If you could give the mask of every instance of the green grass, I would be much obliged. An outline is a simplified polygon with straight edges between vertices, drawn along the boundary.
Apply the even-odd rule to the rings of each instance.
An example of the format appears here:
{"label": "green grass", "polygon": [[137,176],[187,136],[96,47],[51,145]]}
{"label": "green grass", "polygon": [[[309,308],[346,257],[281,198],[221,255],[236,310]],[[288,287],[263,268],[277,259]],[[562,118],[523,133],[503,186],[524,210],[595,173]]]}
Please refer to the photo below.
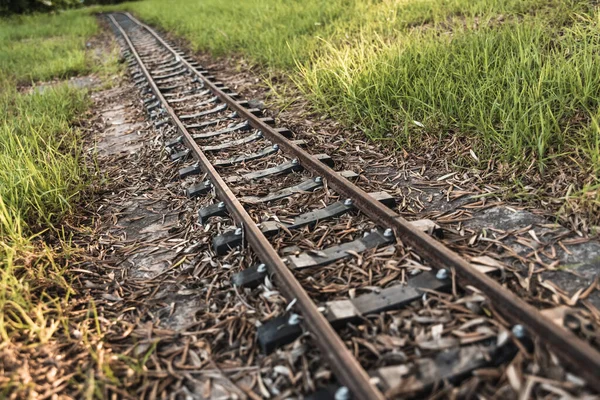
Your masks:
{"label": "green grass", "polygon": [[[600,205],[598,192],[587,188],[597,187],[600,172],[599,133],[596,123],[599,105],[600,76],[595,58],[599,50],[597,9],[586,0],[398,0],[394,1],[344,0],[269,1],[185,0],[164,1],[148,0],[118,6],[133,12],[146,21],[187,39],[193,48],[217,55],[238,54],[251,61],[273,70],[286,73],[309,98],[313,107],[365,132],[374,139],[384,139],[410,151],[417,151],[424,140],[429,144],[444,146],[451,140],[457,145],[448,147],[448,156],[460,167],[477,165],[469,150],[474,151],[482,167],[490,162],[511,166],[508,184],[529,185],[528,177],[521,176],[534,164],[537,176],[567,168],[574,184],[568,191],[572,199],[586,193],[586,203]],[[552,194],[559,197],[567,194],[566,188]]]}
{"label": "green grass", "polygon": [[5,111],[0,117],[0,198],[7,210],[0,224],[0,236],[11,236],[11,226],[26,225],[30,231],[37,231],[53,224],[70,209],[73,197],[83,186],[85,173],[81,160],[81,142],[77,132],[69,126],[88,106],[87,93],[63,85],[43,92],[24,95],[11,91],[6,91],[0,95],[0,107]]}
{"label": "green grass", "polygon": [[[422,141],[424,135],[441,137],[459,136],[469,140],[478,156],[486,160],[501,150],[502,159],[527,165],[534,159],[542,170],[548,159],[569,150],[572,145],[582,145],[591,156],[587,143],[598,141],[597,130],[588,128],[592,118],[597,111],[600,91],[600,65],[593,60],[600,47],[592,19],[567,29],[541,23],[540,19],[527,16],[516,22],[509,21],[498,27],[483,27],[476,29],[457,28],[449,35],[441,38],[436,30],[413,34],[408,39],[388,44],[361,43],[356,46],[339,48],[330,44],[330,51],[314,59],[312,64],[301,67],[301,79],[296,79],[322,109],[355,123],[373,137],[381,138],[391,134],[400,146],[411,146]],[[422,127],[412,121],[422,122]]]}
{"label": "green grass", "polygon": [[99,30],[93,16],[88,15],[84,10],[64,12],[54,15],[41,14],[25,16],[18,16],[2,19],[0,29],[0,85],[7,86],[10,82],[20,84],[27,84],[33,81],[44,80],[55,78],[64,78],[93,71],[94,65],[86,54],[86,41]]}
{"label": "green grass", "polygon": [[[42,92],[26,87],[33,82],[71,77],[92,72],[111,73],[115,71],[116,57],[105,57],[108,61],[100,63],[86,49],[86,43],[98,30],[95,18],[82,11],[69,11],[52,15],[35,15],[0,19],[0,339],[0,350],[19,355],[13,360],[0,361],[0,366],[11,383],[2,389],[0,397],[10,394],[15,398],[27,398],[40,389],[36,385],[38,378],[33,370],[33,381],[27,382],[20,374],[34,365],[22,364],[31,354],[42,348],[55,356],[59,355],[75,324],[69,313],[72,294],[69,261],[72,251],[68,243],[69,233],[61,228],[61,223],[71,211],[88,183],[88,172],[83,161],[83,144],[79,132],[73,126],[90,104],[86,91],[61,84],[46,86]],[[84,374],[88,371],[61,371],[57,377],[73,372]]]}

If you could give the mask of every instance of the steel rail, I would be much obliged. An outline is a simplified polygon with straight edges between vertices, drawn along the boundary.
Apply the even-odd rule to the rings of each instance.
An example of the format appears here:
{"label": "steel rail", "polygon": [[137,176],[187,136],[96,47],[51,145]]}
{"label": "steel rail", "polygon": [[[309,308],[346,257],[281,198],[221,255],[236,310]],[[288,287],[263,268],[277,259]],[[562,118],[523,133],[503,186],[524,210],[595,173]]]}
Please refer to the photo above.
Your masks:
{"label": "steel rail", "polygon": [[[513,323],[520,323],[532,334],[548,345],[551,350],[564,362],[587,381],[595,390],[600,391],[600,353],[589,344],[545,317],[536,309],[489,277],[479,271],[467,261],[441,243],[411,226],[407,220],[375,200],[364,191],[318,160],[301,148],[288,140],[270,126],[259,119],[233,98],[224,92],[202,74],[192,68],[196,76],[201,79],[209,89],[240,116],[248,120],[253,128],[258,129],[269,139],[293,157],[298,159],[303,167],[324,178],[329,186],[342,195],[352,199],[357,208],[379,225],[393,229],[398,239],[414,248],[418,254],[436,266],[453,269],[463,285],[470,285],[481,291],[504,317]],[[164,46],[176,56],[177,52],[152,29],[138,20],[127,12],[126,15],[149,32]],[[182,58],[182,62],[191,68],[188,62]]]}
{"label": "steel rail", "polygon": [[[287,299],[294,302],[300,312],[310,332],[315,335],[316,342],[325,358],[329,361],[336,376],[353,394],[357,399],[384,399],[383,394],[370,383],[370,378],[351,353],[289,269],[283,262],[277,253],[219,174],[209,161],[161,93],[125,31],[111,14],[109,19],[120,31],[149,83],[155,95],[162,103],[171,119],[183,136],[185,141],[215,188],[220,200],[224,202],[235,220],[243,227],[246,238],[262,262],[266,264],[278,277],[278,283]],[[187,66],[190,70],[195,71],[188,63]]]}

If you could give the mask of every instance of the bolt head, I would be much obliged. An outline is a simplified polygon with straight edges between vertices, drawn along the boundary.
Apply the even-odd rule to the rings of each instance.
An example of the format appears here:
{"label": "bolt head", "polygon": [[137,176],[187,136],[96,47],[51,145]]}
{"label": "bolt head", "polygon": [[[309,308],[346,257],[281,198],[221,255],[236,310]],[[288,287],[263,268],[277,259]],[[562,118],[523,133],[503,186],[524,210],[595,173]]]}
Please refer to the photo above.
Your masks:
{"label": "bolt head", "polygon": [[298,159],[296,158],[295,158],[290,162],[294,165],[298,165],[299,163]]}
{"label": "bolt head", "polygon": [[279,151],[279,146],[278,144],[274,144],[272,147],[273,149],[277,151],[278,149]]}
{"label": "bolt head", "polygon": [[349,400],[350,398],[350,392],[348,388],[344,386],[342,386],[335,392],[334,397],[335,400]]}
{"label": "bolt head", "polygon": [[514,336],[520,339],[524,338],[526,334],[526,331],[522,324],[517,324],[513,326],[512,330],[511,330]]}
{"label": "bolt head", "polygon": [[390,228],[386,228],[384,232],[384,236],[388,238],[393,236],[393,230]]}
{"label": "bolt head", "polygon": [[300,317],[298,314],[292,313],[294,314],[291,314],[288,320],[288,324],[291,325],[296,325],[300,323]]}
{"label": "bolt head", "polygon": [[235,233],[236,236],[238,236],[242,234],[242,228],[237,228],[234,233]]}
{"label": "bolt head", "polygon": [[263,273],[267,272],[267,269],[266,264],[262,263],[258,265],[257,270],[258,273]]}
{"label": "bolt head", "polygon": [[204,183],[205,186],[212,186],[212,184],[210,180],[205,180]]}
{"label": "bolt head", "polygon": [[449,275],[447,270],[445,269],[441,269],[437,271],[436,276],[437,279],[442,280],[448,279],[448,277]]}
{"label": "bolt head", "polygon": [[314,178],[314,182],[319,183],[323,182],[322,181],[322,177],[318,176],[319,177]]}
{"label": "bolt head", "polygon": [[353,203],[352,199],[349,198],[344,200],[344,205],[347,206],[351,206]]}
{"label": "bolt head", "polygon": [[224,202],[220,202],[219,201],[218,206],[220,209],[225,208],[225,204]]}

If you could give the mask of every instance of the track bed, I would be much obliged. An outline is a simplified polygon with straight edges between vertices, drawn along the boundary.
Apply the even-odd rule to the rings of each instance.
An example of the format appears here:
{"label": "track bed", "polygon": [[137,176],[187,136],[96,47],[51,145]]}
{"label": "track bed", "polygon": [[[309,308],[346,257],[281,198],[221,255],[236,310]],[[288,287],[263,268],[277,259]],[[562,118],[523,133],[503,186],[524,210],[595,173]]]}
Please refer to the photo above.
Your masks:
{"label": "track bed", "polygon": [[[403,398],[427,393],[468,396],[478,392],[493,396],[495,385],[533,354],[557,359],[540,365],[548,370],[537,372],[551,380],[553,366],[565,367],[572,379],[566,390],[581,395],[599,389],[600,357],[593,333],[596,325],[587,326],[574,316],[567,328],[556,323],[538,309],[551,308],[541,299],[532,304],[511,292],[501,271],[482,255],[479,263],[470,262],[447,247],[440,238],[455,235],[428,219],[406,220],[397,213],[399,199],[380,185],[364,181],[358,172],[338,167],[335,154],[315,153],[289,130],[279,126],[211,76],[199,64],[128,14],[113,14],[109,17],[150,120],[164,135],[164,147],[171,162],[179,164],[178,176],[196,214],[202,237],[210,242],[214,282],[229,281],[229,290],[219,293],[227,283],[206,292],[206,297],[220,298],[205,313],[199,332],[208,333],[219,345],[218,360],[227,361],[229,351],[252,365],[259,351],[267,354],[292,346],[288,365],[264,365],[243,378],[246,389],[236,395],[262,397],[276,384],[277,378],[263,382],[271,367],[290,380],[277,388],[278,392],[315,398],[356,399]],[[234,313],[248,313],[262,321],[258,327]],[[231,290],[244,300],[231,308]],[[320,359],[326,361],[334,377],[318,363]],[[185,365],[186,356],[178,355],[178,365]]]}

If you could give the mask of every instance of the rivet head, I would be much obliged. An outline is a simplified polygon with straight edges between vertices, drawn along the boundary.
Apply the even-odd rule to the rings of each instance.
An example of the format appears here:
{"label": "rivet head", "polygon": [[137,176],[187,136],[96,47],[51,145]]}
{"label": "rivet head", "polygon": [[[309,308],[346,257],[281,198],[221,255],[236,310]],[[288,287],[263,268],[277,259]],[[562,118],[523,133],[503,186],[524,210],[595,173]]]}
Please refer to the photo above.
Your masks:
{"label": "rivet head", "polygon": [[225,203],[223,202],[219,202],[218,204],[218,208],[223,209],[221,208],[225,208]]}
{"label": "rivet head", "polygon": [[235,233],[236,236],[238,236],[242,234],[242,228],[237,228],[234,233]]}
{"label": "rivet head", "polygon": [[385,228],[384,235],[385,237],[389,237],[388,238],[393,236],[393,230],[391,228],[387,228],[386,230]]}
{"label": "rivet head", "polygon": [[348,198],[349,199],[345,199],[343,204],[346,206],[351,206],[353,203],[352,199]]}
{"label": "rivet head", "polygon": [[294,313],[295,314],[291,314],[288,320],[288,324],[291,325],[296,325],[300,323],[300,317],[299,315]]}
{"label": "rivet head", "polygon": [[447,270],[445,269],[439,269],[436,274],[436,278],[439,280],[443,280],[447,279],[449,275]]}
{"label": "rivet head", "polygon": [[295,158],[290,162],[294,165],[298,165],[299,163],[298,159],[296,158]]}
{"label": "rivet head", "polygon": [[314,178],[314,182],[319,183],[323,182],[322,181],[322,177],[318,176],[319,177]]}
{"label": "rivet head", "polygon": [[262,263],[258,265],[257,270],[258,273],[265,273],[267,270],[266,264]]}
{"label": "rivet head", "polygon": [[335,392],[334,397],[335,400],[349,400],[350,398],[350,392],[348,388],[344,386],[342,386]]}
{"label": "rivet head", "polygon": [[513,335],[518,338],[521,339],[525,337],[526,332],[524,327],[520,324],[517,324],[513,326],[512,331]]}
{"label": "rivet head", "polygon": [[279,150],[279,145],[277,144],[275,144],[271,147],[275,150]]}

